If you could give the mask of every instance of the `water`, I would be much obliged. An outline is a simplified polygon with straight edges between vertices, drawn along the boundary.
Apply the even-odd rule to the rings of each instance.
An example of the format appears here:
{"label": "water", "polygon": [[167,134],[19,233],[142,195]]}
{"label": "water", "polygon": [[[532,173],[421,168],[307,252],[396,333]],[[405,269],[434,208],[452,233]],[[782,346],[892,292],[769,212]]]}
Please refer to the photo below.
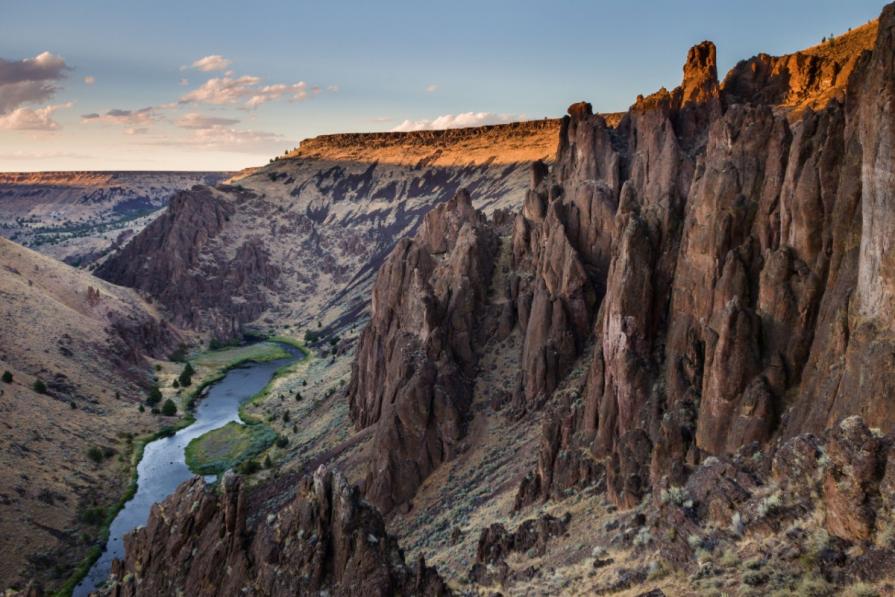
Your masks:
{"label": "water", "polygon": [[251,362],[230,370],[222,379],[211,386],[206,396],[199,401],[194,412],[195,422],[172,436],[158,439],[146,445],[142,458],[138,465],[138,490],[119,512],[111,524],[105,550],[73,593],[73,597],[84,597],[107,580],[113,559],[124,559],[123,537],[126,533],[146,523],[152,505],[173,493],[179,484],[193,476],[185,464],[185,448],[191,440],[230,422],[239,420],[238,411],[240,404],[258,393],[270,380],[278,368],[302,358],[301,351],[287,345],[281,345],[291,354],[289,358],[262,363]]}

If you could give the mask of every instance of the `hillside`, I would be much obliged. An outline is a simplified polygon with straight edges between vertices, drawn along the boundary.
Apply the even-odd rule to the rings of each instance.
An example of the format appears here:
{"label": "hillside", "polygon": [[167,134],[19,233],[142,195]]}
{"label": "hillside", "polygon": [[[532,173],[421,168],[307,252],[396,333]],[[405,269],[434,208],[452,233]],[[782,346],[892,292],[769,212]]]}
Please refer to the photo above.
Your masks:
{"label": "hillside", "polygon": [[62,172],[0,173],[0,235],[48,255],[75,265],[85,265],[100,258],[111,249],[125,242],[149,223],[175,192],[200,184],[214,184],[226,178],[226,173],[204,172]]}
{"label": "hillside", "polygon": [[[484,166],[467,166],[479,178],[413,161],[425,155],[451,160],[431,147],[394,157],[392,135],[321,138],[249,176],[236,187],[183,194],[154,235],[139,237],[100,274],[147,291],[188,324],[233,334],[243,324],[277,326],[287,322],[321,333],[317,357],[280,379],[250,408],[289,440],[273,468],[243,479],[199,516],[190,505],[202,484],[185,485],[154,511],[146,528],[134,531],[109,594],[135,595],[141,586],[197,591],[226,582],[205,552],[195,567],[187,529],[201,523],[202,537],[225,537],[216,547],[238,567],[238,584],[248,591],[323,589],[344,596],[370,577],[354,565],[399,543],[430,582],[429,564],[456,594],[689,595],[876,595],[895,591],[895,415],[891,389],[895,383],[895,270],[891,254],[895,128],[895,3],[874,23],[823,47],[778,57],[760,55],[740,63],[719,81],[714,43],[702,41],[687,52],[680,86],[639,97],[626,113],[605,119],[587,102],[574,103],[560,123],[552,159],[514,166],[499,180]],[[332,466],[344,470],[345,517],[324,518],[308,542],[304,531],[331,491],[325,477]],[[352,540],[358,492],[384,516],[385,527],[363,541]],[[276,280],[261,293],[224,306],[210,298],[223,287],[201,281],[228,271],[237,290]],[[328,249],[385,227],[374,254]],[[289,196],[297,203],[279,207],[307,226],[302,236],[285,236],[273,200]],[[297,259],[315,284],[304,293],[282,282]],[[311,299],[284,318],[281,297]],[[392,569],[366,568],[395,592]],[[472,143],[465,133],[412,136]],[[369,317],[360,330],[352,324],[365,296]],[[259,230],[249,247],[231,228]],[[190,289],[186,297],[161,285],[164,278]],[[137,275],[156,266],[158,282],[149,285]],[[399,165],[333,160],[391,159]],[[349,263],[347,283],[331,274]],[[427,179],[424,202],[412,191]],[[348,303],[339,288],[358,289]],[[329,267],[305,259],[327,255]],[[413,219],[397,217],[413,206]]]}
{"label": "hillside", "polygon": [[[161,319],[157,311],[130,290],[114,286],[81,271],[0,238],[0,370],[12,373],[11,383],[0,383],[0,409],[3,431],[0,435],[0,488],[0,576],[6,585],[34,578],[46,581],[64,579],[85,554],[97,533],[103,510],[124,495],[130,480],[131,438],[158,430],[156,416],[137,411],[152,377],[149,357],[162,357],[179,344],[180,336]],[[97,464],[87,456],[90,447],[108,450],[108,457]],[[45,384],[45,392],[34,391],[37,379]]]}

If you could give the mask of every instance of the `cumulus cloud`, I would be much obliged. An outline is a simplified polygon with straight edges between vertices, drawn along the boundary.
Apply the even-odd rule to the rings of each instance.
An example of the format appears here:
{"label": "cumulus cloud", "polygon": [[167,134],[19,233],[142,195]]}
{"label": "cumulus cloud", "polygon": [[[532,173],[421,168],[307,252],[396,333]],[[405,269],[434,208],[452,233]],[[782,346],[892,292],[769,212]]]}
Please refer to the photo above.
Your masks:
{"label": "cumulus cloud", "polygon": [[204,103],[220,105],[225,104],[233,104],[242,102],[245,98],[254,94],[260,78],[252,76],[245,76],[234,78],[226,77],[211,78],[198,88],[184,95],[181,99],[180,103]]}
{"label": "cumulus cloud", "polygon": [[499,124],[514,122],[524,119],[524,115],[500,114],[485,112],[465,112],[467,113],[441,115],[434,119],[410,120],[405,120],[391,130],[395,132],[404,132],[422,130],[435,130],[470,127]]}
{"label": "cumulus cloud", "polygon": [[96,113],[84,114],[81,118],[83,123],[100,123],[118,125],[124,126],[135,131],[140,128],[144,128],[160,118],[153,106],[137,110],[113,109],[103,114]]}
{"label": "cumulus cloud", "polygon": [[43,52],[35,57],[18,60],[7,60],[0,57],[0,115],[7,114],[27,103],[37,103],[45,101],[52,97],[58,90],[58,82],[65,77],[66,73],[70,69],[62,58],[49,52]]}
{"label": "cumulus cloud", "polygon": [[83,77],[83,81],[85,85],[92,86],[95,82],[96,80],[94,76],[88,76],[90,75]]}
{"label": "cumulus cloud", "polygon": [[[180,100],[180,104],[201,103],[216,105],[239,105],[247,109],[254,109],[268,102],[283,99],[287,99],[293,102],[306,100],[310,97],[319,94],[323,90],[318,86],[309,86],[304,80],[289,85],[281,83],[262,86],[260,77],[246,75],[237,77],[228,72],[224,76],[211,78],[199,87],[183,95]],[[338,92],[338,85],[330,85],[326,91]]]}
{"label": "cumulus cloud", "polygon": [[430,94],[435,93],[438,89],[439,88],[437,84],[430,84],[425,87],[425,91]]}
{"label": "cumulus cloud", "polygon": [[59,129],[60,125],[53,119],[53,115],[57,110],[71,108],[72,102],[62,104],[50,105],[40,108],[34,109],[26,107],[21,107],[16,109],[5,115],[0,116],[0,129],[21,130],[35,130],[50,131]]}
{"label": "cumulus cloud", "polygon": [[191,66],[196,69],[205,72],[226,71],[231,63],[231,61],[220,55],[209,55],[194,61]]}
{"label": "cumulus cloud", "polygon": [[237,124],[240,120],[228,118],[205,116],[195,112],[191,112],[186,114],[177,120],[175,124],[180,128],[193,129],[207,129],[217,127],[225,127]]}

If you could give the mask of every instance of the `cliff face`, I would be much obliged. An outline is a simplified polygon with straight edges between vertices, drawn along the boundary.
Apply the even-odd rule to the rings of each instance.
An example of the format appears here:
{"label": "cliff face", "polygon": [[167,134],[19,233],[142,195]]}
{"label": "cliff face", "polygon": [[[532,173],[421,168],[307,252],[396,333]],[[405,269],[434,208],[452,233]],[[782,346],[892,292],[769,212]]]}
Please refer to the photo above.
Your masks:
{"label": "cliff face", "polygon": [[[840,63],[814,53],[811,67],[802,65],[802,54],[776,59],[759,58],[734,68],[720,87],[714,77],[713,50],[699,45],[689,55],[681,88],[640,100],[617,129],[615,151],[594,153],[592,172],[614,166],[621,156],[623,176],[606,229],[611,236],[610,258],[593,286],[607,288],[594,325],[594,354],[582,403],[558,408],[557,422],[548,427],[536,478],[521,492],[524,498],[535,485],[544,497],[562,489],[552,481],[575,485],[580,462],[596,460],[604,467],[608,493],[619,505],[632,506],[651,488],[681,484],[691,467],[709,455],[730,454],[753,442],[764,445],[779,436],[821,431],[852,413],[867,416],[869,425],[892,430],[893,424],[884,389],[891,382],[892,367],[879,360],[890,327],[886,275],[881,272],[883,239],[877,227],[889,217],[884,206],[890,191],[880,192],[892,163],[886,151],[889,122],[881,116],[890,104],[893,8],[884,11],[874,49]],[[573,105],[567,127],[603,131],[606,125]],[[558,187],[576,186],[584,177],[565,170],[562,151],[557,158]],[[772,63],[787,74],[771,81],[759,65]],[[560,451],[578,455],[557,460]]]}
{"label": "cliff face", "polygon": [[148,523],[125,537],[127,562],[115,561],[112,582],[101,593],[118,596],[187,594],[197,596],[230,594],[299,595],[324,593],[341,596],[446,595],[451,593],[436,572],[421,559],[413,566],[407,565],[395,539],[387,533],[380,513],[359,499],[358,492],[338,473],[321,468],[313,474],[299,480],[293,499],[277,511],[262,518],[252,505],[240,478],[230,473],[223,477],[219,496],[198,477],[180,486],[175,494],[153,507]]}
{"label": "cliff face", "polygon": [[99,276],[116,283],[135,287],[161,302],[172,319],[190,328],[209,332],[221,338],[237,336],[244,327],[263,332],[280,330],[289,325],[345,331],[355,321],[366,318],[370,290],[377,270],[400,238],[414,235],[427,212],[450,199],[461,187],[472,190],[475,207],[488,213],[520,204],[528,187],[528,165],[535,159],[552,160],[558,121],[547,120],[462,130],[327,136],[305,141],[297,152],[239,178],[233,185],[197,187],[176,195],[166,213],[112,256],[96,271]]}
{"label": "cliff face", "polygon": [[[785,57],[759,57],[739,64],[719,84],[713,43],[704,42],[689,50],[680,87],[641,98],[612,126],[586,103],[573,104],[561,124],[555,164],[534,163],[530,188],[512,226],[512,264],[502,294],[509,298],[498,334],[509,335],[515,326],[521,336],[521,365],[511,405],[516,416],[550,405],[537,473],[522,484],[517,505],[604,480],[611,500],[628,508],[638,503],[648,490],[682,484],[691,468],[710,455],[732,454],[744,446],[826,429],[848,415],[859,413],[885,431],[895,426],[884,389],[891,384],[892,366],[884,362],[892,323],[887,268],[892,159],[890,149],[891,69],[893,8],[885,10],[875,40],[870,25],[836,41],[851,51],[817,48]],[[406,374],[378,366],[365,345],[421,328],[424,337],[451,337],[454,321],[421,316],[430,310],[405,304],[402,318],[374,317],[359,352],[349,393],[356,422],[372,424],[368,409],[358,409],[367,388],[405,388]],[[374,296],[374,315],[387,287],[394,296],[412,296],[413,276],[388,273],[412,271],[426,280],[432,268],[413,253],[398,251],[380,275],[383,286]],[[586,384],[578,400],[550,398],[584,354],[590,354]],[[464,403],[462,388],[435,382],[455,365],[436,362],[426,383]],[[413,496],[406,487],[386,497],[381,483],[374,491],[376,502],[390,506]],[[382,440],[373,451],[389,454],[391,443]],[[373,466],[369,473],[376,483],[383,468]]]}

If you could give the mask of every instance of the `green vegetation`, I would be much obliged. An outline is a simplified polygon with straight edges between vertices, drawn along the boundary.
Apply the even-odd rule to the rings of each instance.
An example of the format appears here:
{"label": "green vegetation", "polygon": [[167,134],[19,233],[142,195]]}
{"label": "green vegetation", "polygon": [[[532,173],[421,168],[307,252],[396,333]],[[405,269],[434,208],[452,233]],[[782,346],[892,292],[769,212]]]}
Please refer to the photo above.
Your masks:
{"label": "green vegetation", "polygon": [[150,406],[154,406],[158,404],[162,399],[162,395],[160,390],[157,386],[153,386],[150,390],[148,396],[146,400],[146,404]]}
{"label": "green vegetation", "polygon": [[47,388],[44,382],[37,378],[34,382],[32,387],[34,391],[40,394],[47,394]]}
{"label": "green vegetation", "polygon": [[161,409],[161,413],[165,416],[173,416],[177,414],[177,407],[175,403],[171,399],[167,399],[164,403]]}
{"label": "green vegetation", "polygon": [[194,375],[195,371],[191,364],[187,362],[177,381],[181,387],[187,387],[191,385],[192,381],[192,376]]}
{"label": "green vegetation", "polygon": [[263,424],[243,425],[233,421],[224,426],[208,432],[190,442],[186,449],[186,463],[192,472],[203,475],[218,474],[247,462],[264,452],[277,440],[277,434],[271,429]]}
{"label": "green vegetation", "polygon": [[6,370],[2,375],[2,381],[7,384],[12,383],[13,379],[13,375],[10,371]]}
{"label": "green vegetation", "polygon": [[187,357],[187,346],[184,344],[180,344],[178,348],[173,352],[169,355],[168,360],[175,362],[185,362]]}
{"label": "green vegetation", "polygon": [[103,459],[103,454],[100,448],[96,446],[91,446],[87,451],[88,458],[96,463],[100,463]]}
{"label": "green vegetation", "polygon": [[251,459],[242,463],[238,469],[241,474],[246,475],[251,475],[259,471],[261,467],[257,461]]}

